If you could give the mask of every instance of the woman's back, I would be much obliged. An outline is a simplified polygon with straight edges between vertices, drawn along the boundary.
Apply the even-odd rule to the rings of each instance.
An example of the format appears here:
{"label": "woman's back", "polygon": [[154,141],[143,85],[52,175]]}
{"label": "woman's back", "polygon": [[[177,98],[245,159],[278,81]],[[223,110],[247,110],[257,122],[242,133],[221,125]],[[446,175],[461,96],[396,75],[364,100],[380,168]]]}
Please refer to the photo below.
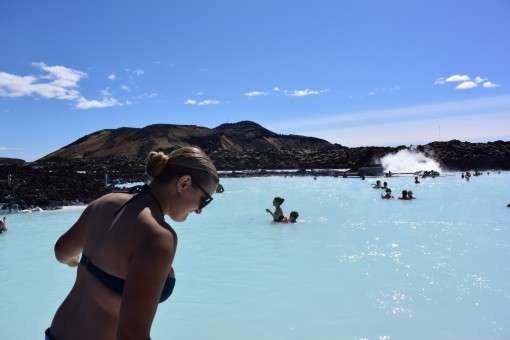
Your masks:
{"label": "woman's back", "polygon": [[[129,209],[117,210],[134,196],[123,194],[111,194],[103,197],[91,204],[89,212],[77,222],[78,228],[83,229],[83,255],[100,271],[122,280],[126,279],[132,258],[138,250],[151,246],[151,241],[162,237],[173,244],[174,235],[158,223],[165,223],[163,216],[157,216],[157,209],[149,209],[155,203],[145,197],[141,197],[128,203]],[[77,269],[77,278],[71,291],[58,310],[51,326],[51,334],[58,339],[110,339],[115,338],[120,315],[122,295],[120,295],[102,282],[81,263]],[[168,263],[171,263],[173,254],[168,254]]]}

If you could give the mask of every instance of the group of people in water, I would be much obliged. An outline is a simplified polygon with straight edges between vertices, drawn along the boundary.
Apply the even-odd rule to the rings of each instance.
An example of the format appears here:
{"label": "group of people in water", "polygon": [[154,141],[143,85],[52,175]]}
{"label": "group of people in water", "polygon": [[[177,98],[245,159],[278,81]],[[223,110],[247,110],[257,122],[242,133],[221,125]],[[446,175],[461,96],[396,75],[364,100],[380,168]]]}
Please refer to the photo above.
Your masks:
{"label": "group of people in water", "polygon": [[[385,181],[381,186],[381,181],[377,180],[375,184],[372,185],[373,188],[377,188],[385,190],[384,191],[381,195],[382,200],[383,199],[392,199],[396,198],[392,195],[392,190],[388,186],[387,182]],[[411,190],[402,190],[402,195],[397,199],[402,200],[411,200],[415,199]],[[415,179],[415,184],[419,184],[420,182],[416,176]]]}
{"label": "group of people in water", "polygon": [[284,199],[284,198],[279,197],[275,197],[272,204],[275,208],[274,212],[273,213],[270,209],[266,209],[266,212],[270,214],[273,218],[274,223],[275,222],[288,223],[296,223],[299,216],[298,212],[296,211],[292,211],[289,216],[290,217],[285,217],[282,209],[281,206],[285,200]]}

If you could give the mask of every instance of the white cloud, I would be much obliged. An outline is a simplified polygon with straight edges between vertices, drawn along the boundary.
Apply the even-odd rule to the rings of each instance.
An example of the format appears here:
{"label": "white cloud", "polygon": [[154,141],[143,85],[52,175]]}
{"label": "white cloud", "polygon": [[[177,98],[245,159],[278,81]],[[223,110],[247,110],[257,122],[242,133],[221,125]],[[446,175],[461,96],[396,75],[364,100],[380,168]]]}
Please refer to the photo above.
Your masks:
{"label": "white cloud", "polygon": [[329,91],[329,89],[325,89],[317,91],[318,90],[314,90],[307,89],[303,90],[292,90],[294,91],[285,90],[284,93],[289,96],[294,96],[299,97],[311,95],[317,95]]}
{"label": "white cloud", "polygon": [[79,91],[72,89],[76,87],[79,80],[87,76],[84,72],[61,66],[48,66],[43,63],[33,63],[32,65],[48,73],[38,76],[20,76],[11,74],[4,72],[0,72],[0,96],[11,97],[34,96],[38,96],[49,99],[74,100],[79,97]]}
{"label": "white cloud", "polygon": [[83,97],[80,97],[77,101],[75,108],[78,109],[102,108],[114,106],[119,104],[117,100],[113,98],[104,98],[104,99],[100,101],[96,100],[88,100]]}
{"label": "white cloud", "polygon": [[66,87],[76,87],[79,80],[87,76],[84,72],[58,65],[54,66],[48,66],[43,63],[32,63],[32,65],[45,71],[49,73],[41,78],[53,80],[51,83],[57,86]]}
{"label": "white cloud", "polygon": [[491,88],[500,86],[500,85],[492,83],[493,82],[488,81],[486,82],[484,82],[483,85],[484,88]]}
{"label": "white cloud", "polygon": [[251,92],[247,92],[243,94],[246,96],[250,97],[263,96],[267,94],[264,92],[257,91],[253,91]]}
{"label": "white cloud", "polygon": [[144,75],[145,72],[141,69],[137,69],[132,72],[132,73],[138,76]]}
{"label": "white cloud", "polygon": [[377,94],[375,93],[377,92],[372,91],[366,94],[372,96]]}
{"label": "white cloud", "polygon": [[444,81],[448,82],[465,82],[470,81],[470,77],[466,75],[455,75],[451,76]]}
{"label": "white cloud", "polygon": [[471,81],[470,77],[466,75],[453,75],[446,79],[442,77],[438,78],[434,83],[434,85],[441,85],[447,82],[460,82],[460,84],[455,87],[455,89],[464,90],[473,88],[478,87],[478,84],[482,84],[483,88],[491,88],[500,86],[491,82],[487,78],[483,78],[479,76],[476,77]]}
{"label": "white cloud", "polygon": [[191,99],[187,99],[184,103],[184,104],[191,105],[205,106],[210,105],[216,105],[220,103],[220,101],[218,100],[214,100],[210,99],[198,102],[198,101]]}
{"label": "white cloud", "polygon": [[210,105],[216,105],[220,103],[220,101],[218,100],[212,100],[208,99],[210,100],[205,100],[197,103],[197,105],[203,106]]}
{"label": "white cloud", "polygon": [[[41,62],[35,62],[31,64],[45,73],[37,75],[20,76],[4,72],[0,72],[0,97],[13,97],[34,96],[46,99],[51,99],[75,101],[75,108],[79,109],[100,108],[113,106],[117,105],[122,106],[112,95],[108,87],[100,91],[103,98],[102,100],[89,100],[83,97],[77,89],[79,81],[83,78],[87,77],[87,73],[71,68],[59,65],[49,66]],[[113,72],[107,79],[113,80],[115,76]]]}
{"label": "white cloud", "polygon": [[278,92],[280,91],[279,87],[275,86],[273,89],[273,91]]}
{"label": "white cloud", "polygon": [[301,90],[285,91],[286,94],[290,96],[296,96],[298,97],[311,95],[315,95],[319,94],[319,92],[314,90],[306,89],[305,90]]}
{"label": "white cloud", "polygon": [[126,85],[121,85],[120,88],[121,90],[126,92],[130,92],[130,87]]}
{"label": "white cloud", "polygon": [[111,93],[109,88],[107,88],[100,91],[100,92],[103,97],[111,97],[112,94]]}
{"label": "white cloud", "polygon": [[441,85],[445,84],[445,78],[443,77],[439,77],[441,78],[437,78],[434,83],[434,85]]}
{"label": "white cloud", "polygon": [[463,90],[467,89],[470,89],[478,86],[477,84],[471,81],[467,81],[463,82],[454,88],[457,89]]}
{"label": "white cloud", "polygon": [[18,76],[3,72],[0,72],[0,96],[7,97],[19,97],[28,95],[32,95],[34,91],[33,84],[37,79],[36,77],[32,76]]}
{"label": "white cloud", "polygon": [[116,79],[116,77],[115,73],[112,72],[108,77],[108,79],[112,81]]}

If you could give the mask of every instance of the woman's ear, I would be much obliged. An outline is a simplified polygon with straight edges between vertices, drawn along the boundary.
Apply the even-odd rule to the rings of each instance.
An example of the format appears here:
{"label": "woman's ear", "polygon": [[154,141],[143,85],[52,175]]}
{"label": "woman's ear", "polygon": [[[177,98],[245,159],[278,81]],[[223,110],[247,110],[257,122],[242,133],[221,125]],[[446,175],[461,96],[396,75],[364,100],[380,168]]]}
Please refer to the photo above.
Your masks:
{"label": "woman's ear", "polygon": [[182,193],[183,190],[190,186],[191,186],[192,182],[191,176],[187,175],[184,175],[180,177],[179,178],[177,181],[177,191],[178,193]]}

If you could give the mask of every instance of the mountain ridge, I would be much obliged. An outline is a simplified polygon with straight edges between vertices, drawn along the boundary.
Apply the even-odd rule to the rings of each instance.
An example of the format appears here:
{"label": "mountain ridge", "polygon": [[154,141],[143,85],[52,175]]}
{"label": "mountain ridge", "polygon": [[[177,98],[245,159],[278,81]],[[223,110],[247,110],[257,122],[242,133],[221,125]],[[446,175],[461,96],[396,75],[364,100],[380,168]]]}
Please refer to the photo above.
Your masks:
{"label": "mountain ridge", "polygon": [[69,144],[37,160],[42,162],[49,161],[59,161],[83,158],[94,158],[116,156],[133,156],[144,157],[151,151],[158,151],[169,152],[177,148],[185,146],[196,146],[207,152],[217,151],[240,152],[252,150],[316,149],[341,148],[341,146],[319,138],[296,135],[284,135],[275,133],[252,121],[241,121],[236,123],[225,123],[213,128],[208,128],[195,125],[154,124],[139,128],[122,127],[115,129],[103,129],[84,136]]}

